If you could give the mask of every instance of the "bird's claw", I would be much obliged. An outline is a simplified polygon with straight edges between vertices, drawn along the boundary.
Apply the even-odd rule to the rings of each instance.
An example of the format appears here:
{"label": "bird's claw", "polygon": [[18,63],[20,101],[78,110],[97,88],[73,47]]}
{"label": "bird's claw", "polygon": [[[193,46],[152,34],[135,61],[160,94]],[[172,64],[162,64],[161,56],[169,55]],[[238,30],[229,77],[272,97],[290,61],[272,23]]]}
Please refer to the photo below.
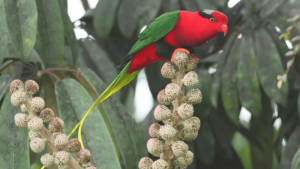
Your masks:
{"label": "bird's claw", "polygon": [[[184,52],[189,55],[190,55],[190,54],[189,50],[182,48],[179,48],[175,49],[173,53],[171,58],[171,62],[174,62],[174,59],[173,59],[176,53],[180,51]],[[196,59],[195,57],[196,61],[198,58]]]}

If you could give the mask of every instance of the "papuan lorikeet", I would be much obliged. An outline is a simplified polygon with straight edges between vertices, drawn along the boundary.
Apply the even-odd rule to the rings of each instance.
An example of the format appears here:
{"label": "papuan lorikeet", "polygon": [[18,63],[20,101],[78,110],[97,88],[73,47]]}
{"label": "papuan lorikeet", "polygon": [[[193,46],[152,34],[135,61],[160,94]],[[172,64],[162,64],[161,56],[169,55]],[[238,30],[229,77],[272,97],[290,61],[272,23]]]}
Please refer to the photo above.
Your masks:
{"label": "papuan lorikeet", "polygon": [[75,131],[79,125],[78,137],[81,142],[81,129],[83,121],[87,116],[97,105],[129,83],[140,71],[143,68],[149,64],[154,62],[166,60],[172,60],[174,54],[179,51],[183,51],[189,54],[189,51],[184,48],[199,46],[208,41],[213,39],[221,33],[227,34],[228,29],[227,25],[228,21],[227,16],[220,12],[211,10],[202,10],[197,12],[181,11],[168,12],[158,17],[138,36],[138,40],[131,49],[121,65],[126,65],[125,67],[117,77],[99,97],[90,108],[80,122],[73,130],[69,136]]}

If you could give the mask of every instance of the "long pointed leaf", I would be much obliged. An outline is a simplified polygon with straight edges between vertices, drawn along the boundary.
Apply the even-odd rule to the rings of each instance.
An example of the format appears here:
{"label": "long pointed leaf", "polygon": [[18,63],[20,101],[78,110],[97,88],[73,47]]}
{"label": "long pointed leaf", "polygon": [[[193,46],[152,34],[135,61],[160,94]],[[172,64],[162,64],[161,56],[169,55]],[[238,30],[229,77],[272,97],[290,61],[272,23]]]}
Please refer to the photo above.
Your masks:
{"label": "long pointed leaf", "polygon": [[239,111],[240,113],[239,107],[239,103],[237,90],[236,81],[236,76],[235,72],[236,66],[236,57],[237,51],[236,51],[240,46],[239,42],[235,41],[232,48],[231,49],[227,59],[226,63],[222,72],[221,83],[222,88],[221,91],[222,100],[224,107],[226,113],[230,119],[235,125],[239,125]]}
{"label": "long pointed leaf", "polygon": [[10,101],[11,93],[9,92],[6,96],[0,110],[0,136],[1,134],[0,141],[0,160],[1,168],[12,168],[17,169],[26,168],[30,168],[29,151],[29,146],[28,131],[27,127],[22,129],[18,128],[15,124],[14,119],[15,114],[19,112],[20,108],[13,106]]}
{"label": "long pointed leaf", "polygon": [[[293,157],[294,157],[296,153],[298,148],[300,148],[300,126],[298,126],[292,133],[288,140],[286,145],[284,149],[283,155],[280,161],[280,169],[287,169],[291,168],[292,164]],[[300,167],[296,168],[298,169]]]}
{"label": "long pointed leaf", "polygon": [[14,49],[18,56],[23,62],[27,62],[27,61],[34,46],[36,40],[37,26],[37,9],[36,5],[35,0],[4,0],[5,13],[8,30],[9,36]]}
{"label": "long pointed leaf", "polygon": [[255,43],[256,54],[257,52],[256,58],[258,65],[258,71],[260,84],[261,84],[267,96],[276,102],[282,105],[285,105],[287,101],[288,89],[288,84],[287,82],[282,85],[281,89],[277,89],[277,76],[280,75],[284,74],[284,71],[279,54],[278,53],[275,45],[265,29],[261,29],[255,32]]}
{"label": "long pointed leaf", "polygon": [[72,62],[74,66],[76,62],[79,54],[79,45],[75,35],[74,28],[69,16],[67,12],[67,7],[66,5],[67,1],[64,1],[60,0],[59,3],[60,3],[60,7],[62,16],[62,18],[64,25],[64,30],[65,36],[67,40],[69,46],[70,46],[72,54]]}
{"label": "long pointed leaf", "polygon": [[0,76],[0,101],[7,90],[10,83],[12,81],[13,77],[7,75],[4,75]]}
{"label": "long pointed leaf", "polygon": [[298,114],[300,118],[300,93],[299,91],[298,100],[298,105],[297,103],[298,110]]}
{"label": "long pointed leaf", "polygon": [[117,7],[118,7],[120,0],[100,0],[97,5],[95,9],[95,12],[93,20],[93,25],[96,31],[97,35],[101,38],[103,38],[107,36],[110,32],[112,28],[115,21]]}
{"label": "long pointed leaf", "polygon": [[[121,169],[114,144],[108,129],[103,118],[100,113],[98,109],[94,109],[88,118],[86,118],[84,125],[83,123],[82,133],[90,150],[92,154],[91,162],[99,169],[105,169],[109,168],[114,169]],[[61,81],[56,82],[55,86],[55,90],[60,116],[64,120],[66,127],[63,132],[69,133],[74,126],[78,123],[93,102],[93,100],[88,93],[78,82],[73,79],[64,79],[61,83]]]}
{"label": "long pointed leaf", "polygon": [[138,4],[137,0],[122,0],[120,4],[119,10],[118,10],[117,14],[117,18],[118,24],[123,35],[127,38],[128,38],[132,37],[135,30],[137,26],[139,17],[137,13],[138,5]]}
{"label": "long pointed leaf", "polygon": [[[112,134],[113,134],[116,140],[117,144],[119,150],[123,161],[127,169],[136,168],[139,160],[143,157],[148,156],[143,140],[143,133],[140,127],[126,110],[119,100],[112,96],[106,100],[102,104],[103,110],[101,110],[102,116],[106,118],[112,130]],[[104,83],[95,73],[88,69],[80,69],[80,71],[83,76],[96,92],[96,97],[102,93],[106,89]]]}
{"label": "long pointed leaf", "polygon": [[258,76],[256,70],[256,63],[255,52],[253,46],[253,42],[251,38],[252,37],[247,37],[243,40],[245,41],[240,40],[236,40],[242,45],[237,49],[239,57],[237,65],[237,84],[239,95],[240,100],[243,107],[244,107],[257,117],[259,117],[262,112],[261,111],[262,107],[261,102],[261,97],[259,85]]}
{"label": "long pointed leaf", "polygon": [[64,48],[65,44],[64,39],[64,29],[63,22],[59,5],[57,0],[36,0],[36,2],[38,9],[38,29],[40,41],[41,43],[42,57],[46,67],[52,67],[59,66],[64,56]]}
{"label": "long pointed leaf", "polygon": [[5,8],[4,4],[4,0],[0,0],[0,24],[1,22],[0,29],[0,35],[1,33],[0,40],[0,64],[1,66],[4,58],[5,58],[6,54],[6,47],[8,43],[9,39],[8,32],[8,30],[6,22]]}
{"label": "long pointed leaf", "polygon": [[88,39],[86,39],[80,42],[80,43],[83,48],[83,53],[85,57],[84,58],[87,63],[91,69],[99,75],[106,83],[110,83],[118,76],[118,72],[116,66],[115,66],[106,52],[102,47],[98,45],[96,41]]}

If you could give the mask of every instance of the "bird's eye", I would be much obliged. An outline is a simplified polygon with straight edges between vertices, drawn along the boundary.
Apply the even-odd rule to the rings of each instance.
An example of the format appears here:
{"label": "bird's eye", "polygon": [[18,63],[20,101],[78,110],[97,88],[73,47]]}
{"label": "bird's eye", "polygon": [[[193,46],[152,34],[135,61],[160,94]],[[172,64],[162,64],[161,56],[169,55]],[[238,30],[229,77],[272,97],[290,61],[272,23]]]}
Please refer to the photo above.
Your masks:
{"label": "bird's eye", "polygon": [[210,22],[214,23],[215,22],[216,22],[215,18],[210,18],[210,20],[209,18]]}

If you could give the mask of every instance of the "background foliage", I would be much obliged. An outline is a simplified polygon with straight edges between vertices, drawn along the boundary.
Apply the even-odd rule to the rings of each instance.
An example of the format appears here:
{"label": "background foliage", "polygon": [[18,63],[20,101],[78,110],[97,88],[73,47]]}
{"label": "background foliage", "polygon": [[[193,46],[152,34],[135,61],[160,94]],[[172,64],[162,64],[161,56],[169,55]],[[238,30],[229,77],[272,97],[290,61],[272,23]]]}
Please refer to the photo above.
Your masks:
{"label": "background foliage", "polygon": [[[15,128],[13,114],[19,111],[10,104],[10,94],[7,89],[11,80],[18,77],[24,80],[32,78],[38,82],[42,90],[37,94],[45,99],[46,107],[50,108],[65,121],[64,133],[69,133],[97,97],[121,70],[116,68],[121,62],[136,40],[141,28],[163,13],[176,10],[196,11],[200,9],[211,9],[218,10],[226,14],[229,20],[229,34],[225,37],[220,37],[192,50],[200,60],[197,72],[200,78],[199,88],[203,93],[203,102],[195,108],[195,115],[199,117],[202,123],[197,140],[189,143],[195,155],[194,162],[189,168],[194,169],[198,168],[207,169],[219,168],[246,169],[276,169],[299,168],[300,151],[296,152],[300,145],[299,117],[300,109],[300,61],[298,53],[287,79],[279,90],[277,76],[284,74],[289,58],[284,55],[289,50],[284,39],[277,39],[290,24],[286,19],[299,14],[300,0],[242,0],[232,8],[228,8],[227,0],[100,0],[95,9],[90,9],[85,0],[82,1],[86,10],[85,16],[81,18],[79,26],[87,31],[90,37],[77,40],[73,30],[73,24],[68,17],[66,0],[0,0],[0,65],[0,134],[0,163],[7,168],[13,167],[20,168],[40,167],[39,156],[29,152],[27,131]],[[147,156],[146,143],[149,137],[147,132],[150,125],[155,121],[152,110],[142,124],[137,124],[133,118],[133,94],[135,82],[132,83],[98,106],[87,119],[83,127],[84,141],[92,153],[93,159],[92,163],[98,168],[136,168],[140,157]],[[151,92],[154,97],[169,82],[160,75],[161,62],[148,65],[145,69]],[[239,117],[242,107],[246,108],[252,115],[250,122],[241,121]],[[292,31],[290,37],[299,36],[300,24]],[[273,123],[280,118],[283,124],[278,128],[274,128]]]}

